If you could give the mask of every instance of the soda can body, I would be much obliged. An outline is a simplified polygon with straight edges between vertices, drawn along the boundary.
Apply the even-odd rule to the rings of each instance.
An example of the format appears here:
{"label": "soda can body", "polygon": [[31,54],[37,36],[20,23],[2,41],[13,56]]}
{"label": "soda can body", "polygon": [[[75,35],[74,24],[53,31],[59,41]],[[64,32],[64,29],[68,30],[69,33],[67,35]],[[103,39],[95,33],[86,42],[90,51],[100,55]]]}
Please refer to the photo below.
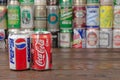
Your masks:
{"label": "soda can body", "polygon": [[100,25],[99,20],[99,6],[97,5],[87,5],[87,9],[86,22],[87,28],[90,26],[94,27],[99,28],[99,23]]}
{"label": "soda can body", "polygon": [[8,5],[8,26],[9,30],[11,28],[20,28],[20,6],[18,5]]}
{"label": "soda can body", "polygon": [[120,6],[116,5],[115,7],[114,5],[114,17],[113,28],[120,28]]}
{"label": "soda can body", "polygon": [[47,5],[51,6],[54,5],[58,5],[58,0],[47,0]]}
{"label": "soda can body", "polygon": [[59,41],[59,47],[62,48],[71,48],[72,44],[72,30],[70,29],[61,29],[60,31],[59,38],[60,36]]}
{"label": "soda can body", "polygon": [[34,0],[34,5],[45,6],[47,5],[47,0]]}
{"label": "soda can body", "polygon": [[111,6],[101,6],[100,9],[100,28],[112,28],[113,24],[113,7]]}
{"label": "soda can body", "polygon": [[120,5],[120,0],[113,0],[115,6],[116,5]]}
{"label": "soda can body", "polygon": [[100,38],[99,42],[100,48],[112,48],[112,37],[113,36],[112,32],[113,34],[112,29],[100,29]]}
{"label": "soda can body", "polygon": [[8,39],[8,45],[9,49],[8,47],[9,51],[9,66],[11,70],[23,70],[30,69],[30,39],[29,35],[25,34],[27,33],[15,32],[17,33],[10,33]]}
{"label": "soda can body", "polygon": [[57,6],[47,6],[47,29],[48,31],[52,32],[55,31],[53,32],[58,31],[59,31],[59,7]]}
{"label": "soda can body", "polygon": [[120,48],[120,29],[113,29],[113,48]]}
{"label": "soda can body", "polygon": [[79,6],[74,6],[73,9],[73,27],[76,28],[85,28],[86,24],[86,9],[85,5],[81,6],[83,5]]}
{"label": "soda can body", "polygon": [[45,70],[52,69],[52,36],[50,32],[44,31],[40,31],[42,32],[37,32],[32,34],[31,38],[32,40],[31,41],[32,47],[31,45],[32,53],[32,57],[31,55],[32,59],[32,69],[37,70]]}
{"label": "soda can body", "polygon": [[84,29],[78,28],[74,28],[73,33],[73,41],[72,48],[85,48],[86,46],[86,30]]}
{"label": "soda can body", "polygon": [[59,43],[59,31],[55,31],[57,32],[51,32],[52,36],[52,48],[58,48],[59,46],[58,47]]}
{"label": "soda can body", "polygon": [[0,29],[6,29],[7,27],[7,10],[6,6],[0,6]]}
{"label": "soda can body", "polygon": [[46,13],[47,9],[46,11],[46,6],[35,6],[34,9],[34,25],[36,29],[45,29],[46,31],[47,25],[47,11]]}
{"label": "soda can body", "polygon": [[19,0],[20,4],[23,5],[33,5],[34,4],[34,0]]}
{"label": "soda can body", "polygon": [[103,6],[104,5],[113,5],[113,0],[100,0],[100,4]]}
{"label": "soda can body", "polygon": [[5,49],[6,48],[5,37],[6,39],[6,34],[4,29],[0,29],[0,49]]}
{"label": "soda can body", "polygon": [[72,6],[61,6],[60,9],[60,22],[59,20],[60,24],[60,29],[68,28],[71,29],[72,27],[72,16],[73,18],[72,11]]}
{"label": "soda can body", "polygon": [[86,34],[86,48],[99,48],[99,30],[98,29],[90,28],[92,29],[87,29]]}
{"label": "soda can body", "polygon": [[33,6],[21,6],[21,28],[24,29],[32,29],[33,27]]}

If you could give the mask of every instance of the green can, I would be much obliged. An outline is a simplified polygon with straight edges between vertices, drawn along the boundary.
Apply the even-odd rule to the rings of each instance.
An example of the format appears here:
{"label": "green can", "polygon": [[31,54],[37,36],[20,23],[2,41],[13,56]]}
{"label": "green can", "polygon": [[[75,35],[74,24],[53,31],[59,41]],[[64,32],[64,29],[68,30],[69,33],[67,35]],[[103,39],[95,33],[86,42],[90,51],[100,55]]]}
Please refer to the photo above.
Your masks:
{"label": "green can", "polygon": [[97,4],[101,1],[98,0],[87,0],[87,4]]}
{"label": "green can", "polygon": [[72,5],[73,0],[59,0],[59,2],[60,6],[69,5],[73,6]]}
{"label": "green can", "polygon": [[20,4],[23,5],[33,5],[34,4],[34,0],[19,0]]}
{"label": "green can", "polygon": [[62,7],[61,5],[60,12],[60,29],[65,28],[70,28],[71,30],[72,26],[72,16],[73,18],[72,13],[72,6],[66,6]]}
{"label": "green can", "polygon": [[120,0],[114,0],[114,5],[120,5]]}
{"label": "green can", "polygon": [[18,5],[8,5],[8,28],[20,28],[20,6]]}
{"label": "green can", "polygon": [[71,48],[72,42],[72,31],[73,33],[72,29],[62,29],[60,30],[59,41],[59,47],[62,48]]}

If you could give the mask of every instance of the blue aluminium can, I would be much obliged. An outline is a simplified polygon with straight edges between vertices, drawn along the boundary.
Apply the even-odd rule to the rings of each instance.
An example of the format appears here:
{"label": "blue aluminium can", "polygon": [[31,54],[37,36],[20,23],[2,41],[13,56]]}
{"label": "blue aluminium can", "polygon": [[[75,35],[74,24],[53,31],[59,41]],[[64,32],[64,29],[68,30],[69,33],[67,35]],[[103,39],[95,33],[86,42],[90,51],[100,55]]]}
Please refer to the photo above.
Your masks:
{"label": "blue aluminium can", "polygon": [[86,30],[81,28],[76,28],[74,29],[73,30],[73,42],[72,47],[75,48],[85,48],[86,44]]}
{"label": "blue aluminium can", "polygon": [[98,22],[100,22],[99,19],[99,5],[87,5],[87,9],[86,22],[87,28],[99,28],[100,23]]}

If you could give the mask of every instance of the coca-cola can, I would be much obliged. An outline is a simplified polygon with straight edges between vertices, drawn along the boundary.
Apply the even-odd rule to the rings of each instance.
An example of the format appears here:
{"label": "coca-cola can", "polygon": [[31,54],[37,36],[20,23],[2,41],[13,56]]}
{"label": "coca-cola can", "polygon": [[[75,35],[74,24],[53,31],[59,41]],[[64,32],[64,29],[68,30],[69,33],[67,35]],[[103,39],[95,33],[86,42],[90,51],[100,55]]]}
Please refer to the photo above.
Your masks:
{"label": "coca-cola can", "polygon": [[113,48],[120,48],[120,29],[114,29],[113,32]]}
{"label": "coca-cola can", "polygon": [[40,31],[33,33],[31,36],[31,42],[32,56],[31,55],[32,59],[32,64],[31,65],[32,69],[37,70],[47,70],[52,69],[52,36],[50,32],[46,31],[41,31],[39,32]]}
{"label": "coca-cola can", "polygon": [[99,44],[100,48],[112,48],[112,37],[113,33],[112,35],[112,29],[100,29],[100,37]]}
{"label": "coca-cola can", "polygon": [[86,43],[86,48],[99,48],[99,30],[94,28],[89,28],[88,30],[87,28],[86,35],[86,40],[87,38]]}
{"label": "coca-cola can", "polygon": [[85,28],[86,24],[86,9],[85,5],[81,5],[83,6],[74,6],[73,9],[73,27],[76,28]]}

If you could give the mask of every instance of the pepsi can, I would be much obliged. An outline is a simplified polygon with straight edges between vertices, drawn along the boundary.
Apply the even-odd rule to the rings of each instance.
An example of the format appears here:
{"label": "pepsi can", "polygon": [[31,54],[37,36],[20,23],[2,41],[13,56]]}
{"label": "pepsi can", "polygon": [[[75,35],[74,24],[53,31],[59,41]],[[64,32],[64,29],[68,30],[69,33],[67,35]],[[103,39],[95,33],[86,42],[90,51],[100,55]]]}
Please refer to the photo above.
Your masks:
{"label": "pepsi can", "polygon": [[0,48],[4,49],[5,47],[6,49],[5,45],[6,47],[5,43],[5,39],[6,35],[5,34],[5,30],[4,29],[0,29]]}
{"label": "pepsi can", "polygon": [[9,66],[11,70],[25,70],[30,68],[30,36],[26,33],[21,32],[19,31],[20,32],[11,33],[9,34],[8,39],[8,47],[9,51],[8,49],[9,53]]}

